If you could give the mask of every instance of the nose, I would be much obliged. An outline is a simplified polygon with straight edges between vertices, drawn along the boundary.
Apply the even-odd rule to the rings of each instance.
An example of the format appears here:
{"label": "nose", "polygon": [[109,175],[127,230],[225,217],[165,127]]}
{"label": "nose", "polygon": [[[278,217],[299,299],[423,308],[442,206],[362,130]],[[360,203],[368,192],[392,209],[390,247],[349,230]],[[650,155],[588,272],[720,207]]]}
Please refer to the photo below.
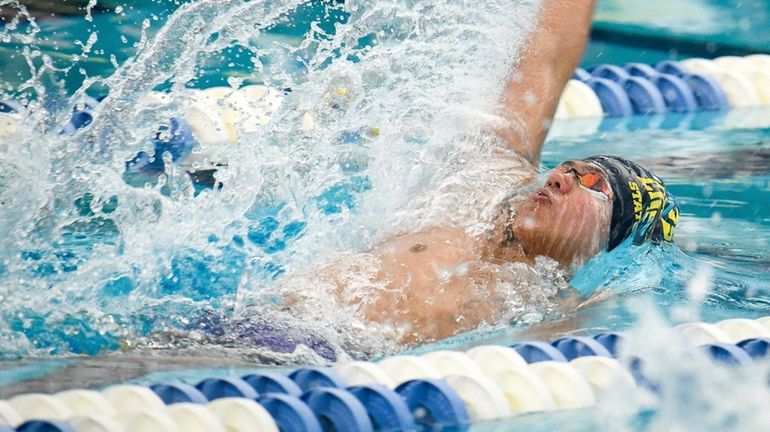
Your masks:
{"label": "nose", "polygon": [[563,194],[565,194],[571,190],[574,186],[575,180],[571,174],[566,173],[559,169],[555,169],[549,176],[546,181],[545,186],[546,187]]}

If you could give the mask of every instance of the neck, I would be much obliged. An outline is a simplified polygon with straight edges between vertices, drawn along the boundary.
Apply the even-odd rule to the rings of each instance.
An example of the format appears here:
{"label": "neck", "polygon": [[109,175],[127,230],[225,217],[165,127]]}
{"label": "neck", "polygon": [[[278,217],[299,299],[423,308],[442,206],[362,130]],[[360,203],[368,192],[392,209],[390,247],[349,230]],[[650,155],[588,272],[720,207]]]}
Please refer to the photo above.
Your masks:
{"label": "neck", "polygon": [[514,213],[512,205],[502,205],[501,211],[497,217],[492,221],[492,227],[486,237],[485,242],[482,248],[482,258],[488,261],[497,263],[506,262],[519,262],[534,263],[534,256],[528,256],[523,247],[515,232],[513,224],[514,218]]}

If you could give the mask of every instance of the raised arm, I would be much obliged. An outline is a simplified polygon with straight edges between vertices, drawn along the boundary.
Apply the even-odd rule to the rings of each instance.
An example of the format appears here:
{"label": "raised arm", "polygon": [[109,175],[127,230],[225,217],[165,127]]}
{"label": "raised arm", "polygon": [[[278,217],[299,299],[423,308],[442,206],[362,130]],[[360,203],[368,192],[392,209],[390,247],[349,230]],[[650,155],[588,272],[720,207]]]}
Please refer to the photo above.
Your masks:
{"label": "raised arm", "polygon": [[534,163],[539,161],[542,146],[562,92],[582,56],[588,36],[595,0],[543,0],[538,23],[525,46],[521,57],[505,86],[502,97],[502,115],[509,125],[499,128],[498,132],[510,148]]}

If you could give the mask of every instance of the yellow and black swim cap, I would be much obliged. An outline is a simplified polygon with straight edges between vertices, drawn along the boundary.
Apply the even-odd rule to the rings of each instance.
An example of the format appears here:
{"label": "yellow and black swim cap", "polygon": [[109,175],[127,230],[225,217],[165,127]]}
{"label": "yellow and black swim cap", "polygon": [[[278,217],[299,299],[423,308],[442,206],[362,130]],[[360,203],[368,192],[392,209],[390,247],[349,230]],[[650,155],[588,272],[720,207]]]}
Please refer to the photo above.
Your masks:
{"label": "yellow and black swim cap", "polygon": [[608,247],[610,251],[632,236],[634,244],[640,244],[647,241],[659,242],[664,241],[672,241],[675,229],[679,219],[679,209],[675,201],[666,188],[662,180],[637,163],[615,156],[598,155],[582,159],[601,168],[606,175],[613,192],[613,209]]}

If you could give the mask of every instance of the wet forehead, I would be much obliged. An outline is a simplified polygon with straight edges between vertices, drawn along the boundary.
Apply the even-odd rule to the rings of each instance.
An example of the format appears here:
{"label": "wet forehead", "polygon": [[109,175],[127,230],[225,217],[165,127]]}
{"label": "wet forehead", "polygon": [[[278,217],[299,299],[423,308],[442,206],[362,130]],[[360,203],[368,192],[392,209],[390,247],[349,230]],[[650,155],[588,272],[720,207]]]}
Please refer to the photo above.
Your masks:
{"label": "wet forehead", "polygon": [[573,168],[582,173],[589,172],[594,172],[604,174],[604,170],[595,163],[581,160],[570,160],[562,162],[561,167]]}

